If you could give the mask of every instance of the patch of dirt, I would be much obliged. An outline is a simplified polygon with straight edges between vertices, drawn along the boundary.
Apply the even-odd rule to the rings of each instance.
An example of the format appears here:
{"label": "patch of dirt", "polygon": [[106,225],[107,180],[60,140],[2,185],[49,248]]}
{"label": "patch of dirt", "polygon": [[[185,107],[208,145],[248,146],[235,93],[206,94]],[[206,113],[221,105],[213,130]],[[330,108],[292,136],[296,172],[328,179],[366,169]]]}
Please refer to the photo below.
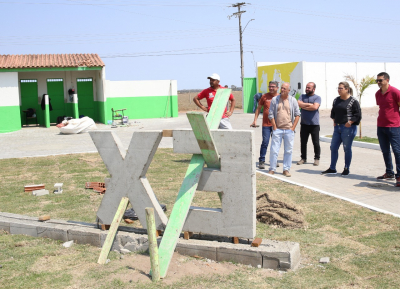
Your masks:
{"label": "patch of dirt", "polygon": [[[163,284],[172,284],[188,276],[192,278],[199,276],[209,276],[214,274],[223,275],[229,275],[244,266],[227,263],[221,263],[204,259],[197,259],[181,255],[175,252],[172,259],[169,267],[167,276],[162,281]],[[125,282],[135,282],[152,283],[151,278],[148,274],[150,270],[150,258],[148,255],[136,254],[130,254],[128,255],[124,255],[123,259],[113,261],[109,264],[115,263],[117,267],[123,266],[127,268],[130,272],[119,272],[112,275],[112,278],[117,278]],[[258,269],[263,272],[262,275],[266,277],[275,277],[279,276],[279,272],[265,269]]]}
{"label": "patch of dirt", "polygon": [[258,221],[268,224],[286,228],[306,228],[306,223],[304,219],[304,214],[302,210],[294,205],[291,205],[284,202],[272,199],[265,191],[261,193],[257,193],[257,203],[256,216]]}

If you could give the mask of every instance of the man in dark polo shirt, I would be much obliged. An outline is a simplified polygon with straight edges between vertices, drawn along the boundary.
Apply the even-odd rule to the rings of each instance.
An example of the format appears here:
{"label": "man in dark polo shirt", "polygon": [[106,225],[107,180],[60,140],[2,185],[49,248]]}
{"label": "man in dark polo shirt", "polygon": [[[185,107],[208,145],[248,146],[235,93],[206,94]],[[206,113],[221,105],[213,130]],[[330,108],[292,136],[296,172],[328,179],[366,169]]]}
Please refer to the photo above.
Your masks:
{"label": "man in dark polo shirt", "polygon": [[265,169],[265,157],[267,150],[270,138],[272,131],[272,124],[268,117],[270,105],[272,98],[278,95],[278,91],[279,85],[277,81],[270,81],[268,86],[269,92],[262,95],[258,103],[257,108],[255,112],[255,117],[253,123],[249,126],[255,127],[260,112],[262,107],[264,107],[263,111],[262,134],[262,142],[260,150],[259,165],[259,169]]}
{"label": "man in dark polo shirt", "polygon": [[[386,172],[381,176],[378,177],[379,180],[390,179],[396,178],[396,186],[400,188],[400,114],[399,110],[400,104],[400,91],[392,86],[389,85],[390,77],[386,72],[382,72],[377,75],[376,81],[380,89],[375,93],[376,102],[379,107],[379,112],[377,122],[377,134],[380,146],[383,156],[386,168]],[[397,174],[394,174],[390,147],[391,147],[395,157],[396,167]]]}
{"label": "man in dark polo shirt", "polygon": [[298,104],[301,109],[301,125],[300,129],[301,149],[301,159],[297,163],[297,165],[301,165],[307,162],[307,145],[310,134],[314,148],[314,166],[319,166],[320,152],[319,133],[320,129],[319,118],[319,109],[321,102],[321,97],[315,94],[316,84],[310,81],[306,86],[306,94],[301,95],[298,100]]}

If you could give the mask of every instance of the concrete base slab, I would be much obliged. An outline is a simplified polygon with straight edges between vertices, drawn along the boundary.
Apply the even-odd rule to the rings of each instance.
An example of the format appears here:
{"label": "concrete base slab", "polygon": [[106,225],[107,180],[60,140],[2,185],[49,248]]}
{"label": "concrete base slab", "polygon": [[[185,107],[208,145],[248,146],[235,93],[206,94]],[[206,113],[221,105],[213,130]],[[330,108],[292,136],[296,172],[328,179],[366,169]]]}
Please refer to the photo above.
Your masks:
{"label": "concrete base slab", "polygon": [[[290,242],[281,242],[270,240],[263,240],[259,247],[251,247],[250,243],[242,242],[236,244],[228,243],[232,238],[207,235],[201,235],[201,239],[196,239],[196,233],[191,239],[187,240],[180,238],[175,249],[178,253],[190,256],[198,256],[217,261],[228,261],[260,268],[265,268],[279,270],[293,270],[297,269],[300,263],[300,247],[298,243]],[[36,237],[46,237],[66,242],[72,240],[76,243],[81,244],[89,244],[94,246],[101,247],[105,241],[108,231],[98,230],[94,224],[59,220],[52,220],[41,222],[37,218],[20,215],[4,213],[0,212],[0,230],[4,230],[13,234],[23,234]],[[148,251],[148,241],[146,230],[137,228],[120,226],[115,238],[112,249],[120,252],[124,250],[128,250],[132,252]],[[162,238],[160,236],[157,240],[159,245]]]}

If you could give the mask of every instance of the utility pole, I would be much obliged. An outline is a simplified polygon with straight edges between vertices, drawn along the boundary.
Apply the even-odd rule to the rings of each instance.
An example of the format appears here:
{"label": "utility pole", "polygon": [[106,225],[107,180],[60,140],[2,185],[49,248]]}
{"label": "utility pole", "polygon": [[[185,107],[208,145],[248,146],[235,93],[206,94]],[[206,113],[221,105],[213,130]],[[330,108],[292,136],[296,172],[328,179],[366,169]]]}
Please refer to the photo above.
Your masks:
{"label": "utility pole", "polygon": [[245,4],[247,3],[243,2],[241,3],[232,4],[231,8],[232,7],[236,7],[238,8],[238,12],[231,14],[233,15],[228,16],[229,20],[231,17],[235,17],[239,18],[239,31],[240,49],[241,67],[241,80],[242,90],[243,88],[244,71],[243,58],[243,51],[242,36],[243,30],[242,32],[241,21],[241,14],[247,12],[245,11],[241,11],[241,6],[247,5]]}

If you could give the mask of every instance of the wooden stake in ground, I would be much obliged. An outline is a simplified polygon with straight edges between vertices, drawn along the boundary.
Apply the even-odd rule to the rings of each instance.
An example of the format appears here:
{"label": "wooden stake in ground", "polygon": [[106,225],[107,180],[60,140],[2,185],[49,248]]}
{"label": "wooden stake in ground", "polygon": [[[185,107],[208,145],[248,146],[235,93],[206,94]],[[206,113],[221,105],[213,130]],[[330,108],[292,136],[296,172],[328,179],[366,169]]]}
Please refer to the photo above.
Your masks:
{"label": "wooden stake in ground", "polygon": [[120,223],[123,217],[125,211],[129,202],[129,200],[127,197],[123,197],[120,203],[118,208],[111,225],[105,241],[104,243],[97,263],[100,264],[105,264],[109,253],[111,248],[117,231]]}
{"label": "wooden stake in ground", "polygon": [[[216,159],[217,152],[211,136],[210,129],[218,129],[222,117],[231,93],[231,89],[219,89],[216,94],[209,113],[205,122],[204,117],[199,117],[199,113],[192,112],[187,114],[196,138],[202,136],[201,139],[197,139],[201,150],[204,155],[196,154],[193,155],[173,208],[159,248],[160,266],[160,273],[161,279],[165,277],[174,251],[185,221],[202,173],[204,165],[207,161],[210,161],[210,167],[219,168],[219,155]],[[192,125],[192,121],[195,122],[203,122],[198,125]],[[200,133],[198,130],[202,130]],[[201,142],[205,140],[207,142]]]}
{"label": "wooden stake in ground", "polygon": [[151,264],[151,269],[152,281],[155,282],[159,281],[160,277],[159,264],[159,259],[157,242],[156,231],[155,221],[154,214],[154,209],[152,208],[145,208],[146,214],[147,229],[149,244],[149,248]]}

